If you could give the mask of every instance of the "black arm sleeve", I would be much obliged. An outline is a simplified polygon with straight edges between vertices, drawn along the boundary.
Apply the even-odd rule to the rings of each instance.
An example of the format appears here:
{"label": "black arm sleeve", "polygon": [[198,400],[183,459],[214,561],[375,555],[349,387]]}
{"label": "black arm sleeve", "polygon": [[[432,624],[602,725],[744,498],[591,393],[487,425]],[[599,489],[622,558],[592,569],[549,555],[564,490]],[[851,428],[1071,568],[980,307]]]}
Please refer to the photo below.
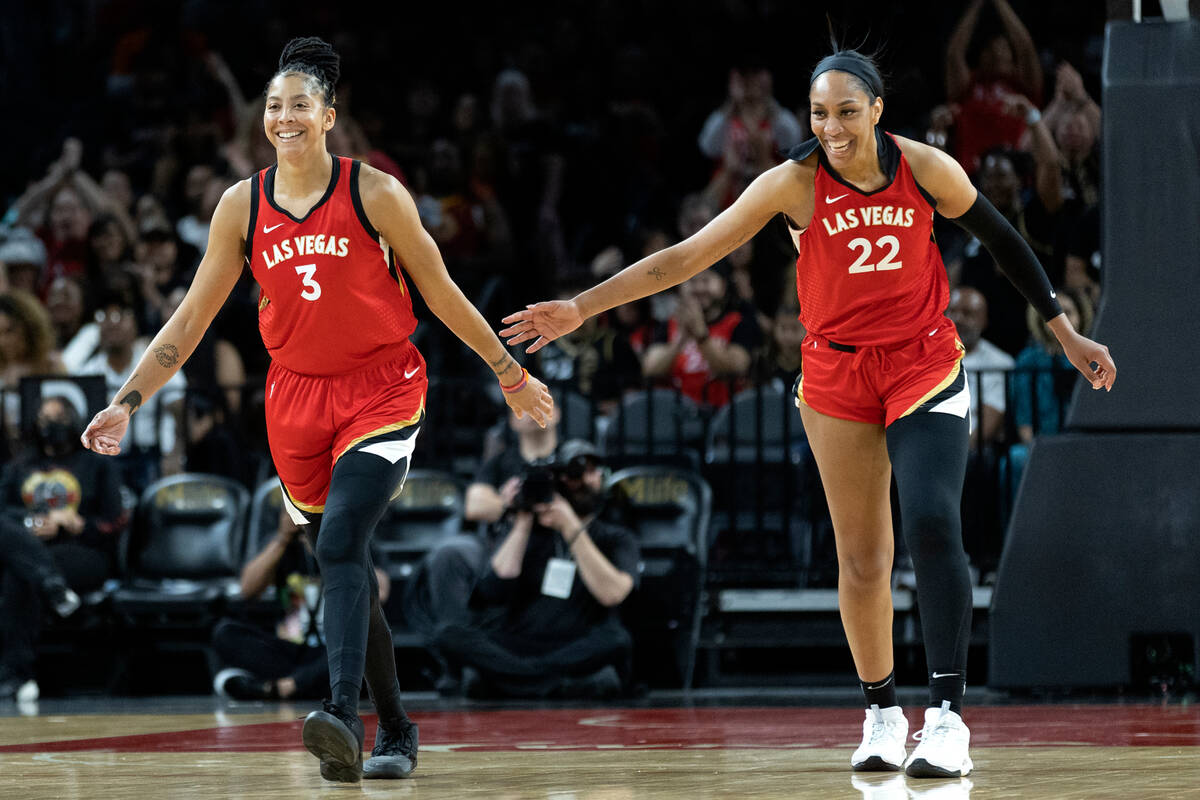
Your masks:
{"label": "black arm sleeve", "polygon": [[963,215],[952,220],[977,238],[994,258],[1002,272],[1043,318],[1047,322],[1062,313],[1054,291],[1044,270],[1029,246],[1014,228],[982,194],[978,193],[975,202]]}

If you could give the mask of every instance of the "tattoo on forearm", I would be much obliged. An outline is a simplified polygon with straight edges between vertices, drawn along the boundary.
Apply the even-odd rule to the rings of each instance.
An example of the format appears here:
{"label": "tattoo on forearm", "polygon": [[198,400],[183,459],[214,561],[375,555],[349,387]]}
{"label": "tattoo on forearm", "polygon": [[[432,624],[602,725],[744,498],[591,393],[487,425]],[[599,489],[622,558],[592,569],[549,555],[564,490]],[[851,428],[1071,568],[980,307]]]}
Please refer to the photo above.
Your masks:
{"label": "tattoo on forearm", "polygon": [[662,281],[666,278],[666,274],[657,266],[650,270],[649,270],[648,274],[653,275],[658,281]]}
{"label": "tattoo on forearm", "polygon": [[128,405],[131,415],[139,408],[142,403],[142,395],[137,390],[128,392],[119,402],[119,404]]}
{"label": "tattoo on forearm", "polygon": [[[489,362],[497,377],[501,377],[514,367],[517,363],[507,352],[499,358],[493,361]],[[500,369],[501,364],[505,364],[504,368]]]}
{"label": "tattoo on forearm", "polygon": [[179,363],[179,351],[173,344],[164,344],[154,349],[154,353],[160,366],[167,368],[171,368],[175,366]]}

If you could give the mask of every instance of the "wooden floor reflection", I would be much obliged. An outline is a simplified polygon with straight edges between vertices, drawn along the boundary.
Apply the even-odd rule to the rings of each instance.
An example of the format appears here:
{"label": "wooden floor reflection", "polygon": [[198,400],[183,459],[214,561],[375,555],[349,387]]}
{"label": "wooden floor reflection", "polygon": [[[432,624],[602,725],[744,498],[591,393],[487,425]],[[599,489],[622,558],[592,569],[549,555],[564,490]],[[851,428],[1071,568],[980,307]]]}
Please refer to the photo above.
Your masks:
{"label": "wooden floor reflection", "polygon": [[[1200,715],[1190,709],[1113,710],[1102,707],[998,709],[980,712],[979,745],[972,750],[977,770],[966,780],[917,780],[894,774],[855,775],[848,768],[856,709],[756,709],[431,712],[422,716],[422,746],[418,770],[410,780],[331,784],[319,778],[317,762],[300,747],[298,709],[282,707],[256,713],[63,715],[0,719],[0,798],[115,800],[162,798],[288,798],[367,796],[427,799],[486,798],[490,800],[599,800],[769,798],[846,798],[872,800],[986,798],[1200,798]],[[787,729],[786,745],[772,732]],[[1091,720],[1108,717],[1112,724],[1096,725]],[[1068,744],[1064,732],[1078,734]]]}

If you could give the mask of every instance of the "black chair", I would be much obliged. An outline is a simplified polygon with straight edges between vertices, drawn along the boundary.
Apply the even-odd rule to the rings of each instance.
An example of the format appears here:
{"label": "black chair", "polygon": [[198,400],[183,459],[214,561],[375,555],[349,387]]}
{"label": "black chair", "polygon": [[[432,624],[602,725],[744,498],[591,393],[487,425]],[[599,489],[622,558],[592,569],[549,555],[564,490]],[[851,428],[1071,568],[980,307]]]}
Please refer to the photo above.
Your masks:
{"label": "black chair", "polygon": [[[465,488],[462,482],[448,471],[414,469],[409,472],[402,492],[389,505],[376,529],[374,541],[376,547],[387,559],[389,576],[395,581],[407,580],[422,557],[442,539],[461,533],[464,504]],[[394,585],[391,592],[395,595],[402,587]]]}
{"label": "black chair", "polygon": [[[707,534],[711,505],[711,490],[702,477],[693,471],[670,467],[649,465],[626,468],[615,473],[607,481],[606,492],[617,507],[624,507],[641,547],[640,589],[625,605],[623,616],[635,639],[635,659],[639,672],[655,682],[667,676],[688,689],[692,685],[701,620],[706,570]],[[674,674],[664,675],[662,665],[673,666]]]}
{"label": "black chair", "polygon": [[161,478],[143,491],[133,525],[122,540],[119,554],[123,583],[113,594],[113,606],[118,615],[137,624],[205,624],[210,622],[225,598],[236,596],[238,571],[241,566],[249,492],[237,482],[223,476],[195,473],[189,473]]}
{"label": "black chair", "polygon": [[565,390],[559,396],[561,420],[558,433],[560,442],[572,439],[581,439],[594,442],[594,422],[595,410],[592,402],[576,392]]}
{"label": "black chair", "polygon": [[700,407],[688,397],[674,390],[660,388],[626,394],[617,409],[601,420],[601,449],[609,466],[617,467],[644,464],[657,464],[695,469],[700,466],[699,450],[703,434],[703,420]]}
{"label": "black chair", "polygon": [[766,384],[740,392],[712,417],[707,435],[703,473],[714,490],[710,577],[723,584],[762,584],[804,585],[811,552],[811,529],[804,491],[805,477],[812,468],[812,457],[792,395],[781,384]]}

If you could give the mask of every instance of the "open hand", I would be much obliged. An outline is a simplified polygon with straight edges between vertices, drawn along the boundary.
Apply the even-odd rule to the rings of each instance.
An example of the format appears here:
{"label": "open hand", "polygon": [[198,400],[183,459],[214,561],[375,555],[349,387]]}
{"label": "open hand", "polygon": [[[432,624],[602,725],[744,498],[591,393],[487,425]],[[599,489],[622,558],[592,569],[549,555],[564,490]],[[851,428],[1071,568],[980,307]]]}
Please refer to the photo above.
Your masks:
{"label": "open hand", "polygon": [[584,320],[574,300],[544,302],[528,305],[525,310],[513,313],[501,320],[510,326],[499,331],[500,336],[507,337],[506,343],[510,346],[533,339],[537,340],[525,350],[528,354],[535,352],[550,342],[578,328]]}
{"label": "open hand", "polygon": [[84,447],[103,455],[117,455],[121,452],[120,443],[126,432],[130,418],[129,408],[124,405],[111,405],[95,415],[81,436],[81,441]]}

